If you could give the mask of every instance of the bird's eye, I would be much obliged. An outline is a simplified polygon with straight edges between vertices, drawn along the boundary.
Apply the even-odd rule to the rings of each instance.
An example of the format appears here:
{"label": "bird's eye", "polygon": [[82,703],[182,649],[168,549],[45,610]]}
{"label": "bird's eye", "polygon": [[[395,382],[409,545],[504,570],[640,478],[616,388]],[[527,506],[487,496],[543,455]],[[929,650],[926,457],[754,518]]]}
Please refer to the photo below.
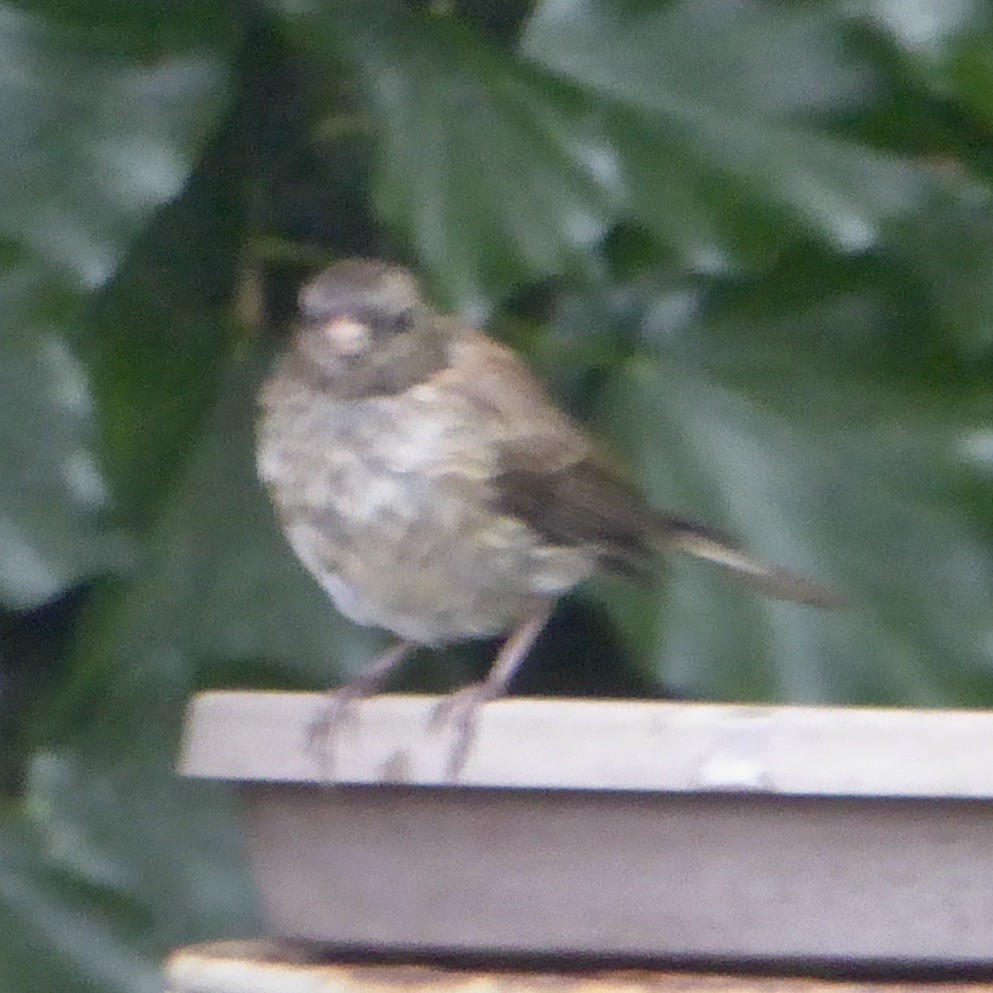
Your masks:
{"label": "bird's eye", "polygon": [[411,329],[414,323],[414,314],[411,308],[400,313],[393,319],[392,330],[397,334],[405,332]]}

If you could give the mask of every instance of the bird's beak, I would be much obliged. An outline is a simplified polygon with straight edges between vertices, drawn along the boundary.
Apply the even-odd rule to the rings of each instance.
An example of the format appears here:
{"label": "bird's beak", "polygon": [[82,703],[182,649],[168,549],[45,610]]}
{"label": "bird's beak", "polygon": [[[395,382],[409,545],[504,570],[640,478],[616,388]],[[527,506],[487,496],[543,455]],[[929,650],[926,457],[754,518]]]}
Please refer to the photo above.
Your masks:
{"label": "bird's beak", "polygon": [[369,325],[348,315],[342,315],[332,319],[323,325],[322,331],[326,339],[336,354],[344,356],[352,356],[361,353],[368,347],[371,336],[371,329]]}

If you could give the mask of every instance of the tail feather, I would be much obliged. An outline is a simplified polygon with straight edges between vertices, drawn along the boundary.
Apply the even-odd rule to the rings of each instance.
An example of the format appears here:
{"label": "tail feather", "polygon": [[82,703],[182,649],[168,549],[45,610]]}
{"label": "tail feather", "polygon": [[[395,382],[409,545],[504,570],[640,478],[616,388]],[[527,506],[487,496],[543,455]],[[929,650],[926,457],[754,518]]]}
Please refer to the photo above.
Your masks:
{"label": "tail feather", "polygon": [[682,552],[716,564],[745,578],[763,592],[776,598],[824,608],[838,608],[842,606],[842,600],[829,590],[791,571],[763,563],[749,556],[731,540],[717,532],[680,519],[666,517],[660,522],[666,544]]}

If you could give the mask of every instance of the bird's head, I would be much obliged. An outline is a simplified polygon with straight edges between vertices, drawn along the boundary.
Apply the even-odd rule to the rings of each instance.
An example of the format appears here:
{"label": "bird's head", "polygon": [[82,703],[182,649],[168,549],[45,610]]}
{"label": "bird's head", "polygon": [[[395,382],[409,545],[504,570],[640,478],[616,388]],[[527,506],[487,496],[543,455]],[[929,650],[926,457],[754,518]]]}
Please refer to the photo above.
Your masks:
{"label": "bird's head", "polygon": [[359,358],[413,328],[423,304],[416,279],[410,272],[399,266],[375,260],[352,259],[340,262],[326,269],[302,288],[299,295],[300,320],[295,344],[308,360],[328,370]]}

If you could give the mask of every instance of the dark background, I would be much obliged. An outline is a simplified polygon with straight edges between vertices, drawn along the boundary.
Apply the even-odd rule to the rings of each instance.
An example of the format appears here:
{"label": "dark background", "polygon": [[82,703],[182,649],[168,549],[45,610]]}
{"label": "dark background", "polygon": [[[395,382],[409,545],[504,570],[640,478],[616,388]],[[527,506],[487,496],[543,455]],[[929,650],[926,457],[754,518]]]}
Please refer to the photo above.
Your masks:
{"label": "dark background", "polygon": [[[835,615],[767,601],[700,564],[673,561],[650,590],[604,582],[565,603],[518,683],[519,691],[981,707],[993,703],[993,392],[993,8],[981,0],[750,2],[307,2],[28,0],[0,5],[0,982],[5,991],[153,991],[161,955],[174,945],[263,930],[223,791],[176,781],[171,771],[185,700],[205,686],[324,687],[353,674],[382,642],[339,618],[284,545],[253,476],[253,395],[302,278],[334,258],[362,252],[415,264],[439,305],[460,309],[524,352],[560,398],[614,448],[655,502],[736,534],[753,550],[839,590],[852,608]],[[480,670],[488,647],[417,657],[401,686],[440,690]]]}

